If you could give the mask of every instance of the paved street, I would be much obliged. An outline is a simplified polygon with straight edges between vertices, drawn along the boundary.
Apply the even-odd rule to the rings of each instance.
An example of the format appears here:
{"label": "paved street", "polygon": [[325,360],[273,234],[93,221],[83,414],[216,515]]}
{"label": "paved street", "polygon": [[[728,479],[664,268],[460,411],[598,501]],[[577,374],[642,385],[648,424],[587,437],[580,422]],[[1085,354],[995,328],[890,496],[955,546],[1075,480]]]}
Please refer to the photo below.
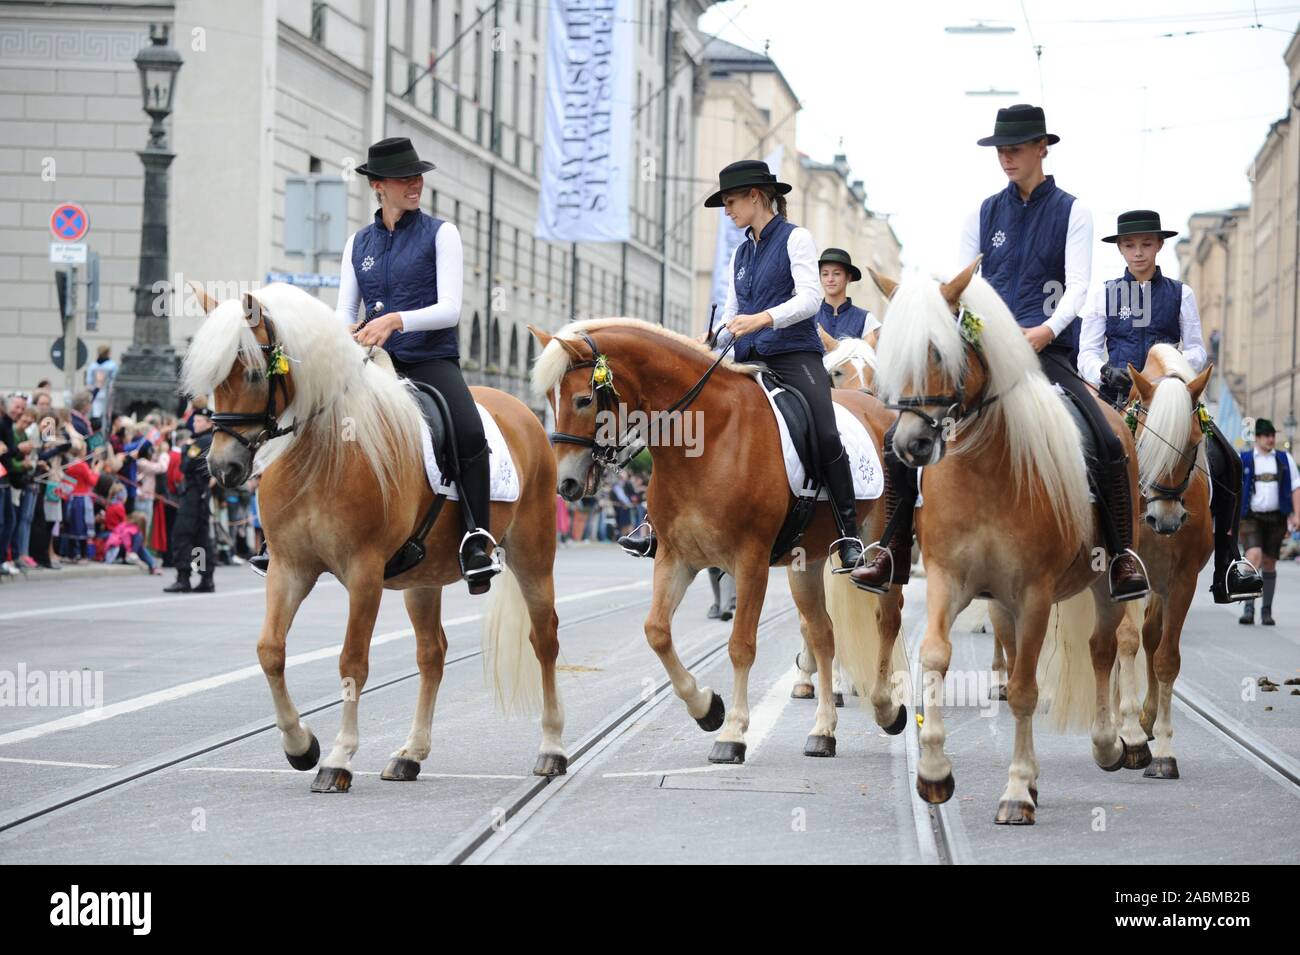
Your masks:
{"label": "paved street", "polygon": [[[1103,773],[1092,763],[1087,737],[1036,732],[1041,798],[1035,828],[997,828],[991,821],[1005,778],[1013,736],[1007,708],[950,708],[945,712],[958,790],[949,804],[932,811],[913,793],[915,732],[887,738],[854,696],[840,713],[838,758],[814,760],[801,755],[815,704],[789,698],[798,633],[784,571],[773,571],[750,688],[752,713],[745,766],[710,766],[709,742],[671,693],[641,630],[650,595],[648,563],[632,561],[607,544],[562,548],[556,572],[569,775],[544,786],[530,774],[539,737],[537,721],[494,713],[477,652],[481,602],[452,587],[444,600],[450,659],[434,714],[434,747],[416,784],[383,783],[377,775],[405,736],[415,699],[413,647],[400,597],[387,593],[377,626],[351,794],[312,795],[311,774],[292,771],[282,756],[268,691],[253,652],[263,608],[261,580],[243,568],[221,569],[217,594],[166,598],[145,575],[32,580],[0,588],[0,671],[102,673],[103,707],[0,706],[0,858],[0,862],[988,862],[1281,862],[1296,857],[1300,788],[1285,777],[1300,765],[1300,699],[1284,681],[1300,673],[1300,567],[1281,566],[1276,628],[1240,627],[1235,612],[1199,596],[1183,639],[1181,689],[1214,723],[1178,703],[1174,718],[1180,781],[1145,780],[1140,772]],[[289,689],[326,750],[338,724],[336,659],[346,594],[329,578],[307,600],[290,635]],[[730,625],[705,619],[710,590],[701,574],[676,615],[675,638],[682,658],[730,703],[731,673],[724,647]],[[969,629],[979,612],[969,612],[954,631],[953,668],[987,669],[993,637]],[[919,639],[925,580],[908,585],[904,628],[911,649]],[[1277,692],[1242,692],[1262,675],[1281,685]]]}

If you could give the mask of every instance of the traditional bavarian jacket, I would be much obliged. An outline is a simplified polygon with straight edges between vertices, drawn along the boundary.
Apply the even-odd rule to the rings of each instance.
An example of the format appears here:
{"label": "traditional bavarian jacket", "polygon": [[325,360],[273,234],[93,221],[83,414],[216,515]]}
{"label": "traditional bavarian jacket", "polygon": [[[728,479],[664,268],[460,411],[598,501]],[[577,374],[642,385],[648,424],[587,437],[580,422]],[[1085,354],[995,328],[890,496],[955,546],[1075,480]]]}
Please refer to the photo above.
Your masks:
{"label": "traditional bavarian jacket", "polygon": [[[755,241],[752,228],[746,229],[746,237],[733,252],[727,298],[722,317],[724,323],[741,314],[758,314],[768,310],[774,320],[771,326],[743,336],[737,340],[733,355],[737,362],[752,360],[755,354],[762,356],[801,351],[824,352],[813,316],[817,313],[820,297],[816,248],[809,230],[792,225],[784,216],[777,215],[770,220]],[[718,338],[718,345],[725,346],[732,336],[725,328]]]}
{"label": "traditional bavarian jacket", "polygon": [[828,302],[823,301],[817,316],[817,323],[831,336],[838,339],[849,338],[861,338],[869,331],[881,324],[869,311],[853,304],[851,299],[847,298],[837,313]]}
{"label": "traditional bavarian jacket", "polygon": [[456,226],[413,209],[403,214],[391,232],[384,226],[381,210],[376,212],[374,221],[349,237],[343,253],[337,316],[349,326],[357,320],[357,302],[364,302],[367,312],[377,308],[379,314],[401,312],[404,330],[393,332],[384,346],[394,359],[409,363],[444,357],[458,358],[458,325],[463,291],[463,248]]}
{"label": "traditional bavarian jacket", "polygon": [[1107,363],[1122,370],[1129,364],[1140,370],[1144,366],[1149,349],[1157,344],[1181,345],[1182,354],[1197,373],[1207,362],[1195,294],[1185,283],[1165,277],[1158,266],[1150,282],[1138,282],[1127,268],[1122,276],[1094,287],[1081,314],[1080,349],[1078,368],[1085,380],[1098,385],[1102,367]]}
{"label": "traditional bavarian jacket", "polygon": [[1074,354],[1078,346],[1078,329],[1074,321],[1086,296],[1091,270],[1092,221],[1090,212],[1073,196],[1058,188],[1049,174],[1024,201],[1015,183],[1009,181],[1007,188],[985,199],[977,213],[968,219],[962,237],[959,260],[963,268],[982,252],[981,275],[994,287],[1023,329],[1048,324],[1056,339],[1046,347]]}

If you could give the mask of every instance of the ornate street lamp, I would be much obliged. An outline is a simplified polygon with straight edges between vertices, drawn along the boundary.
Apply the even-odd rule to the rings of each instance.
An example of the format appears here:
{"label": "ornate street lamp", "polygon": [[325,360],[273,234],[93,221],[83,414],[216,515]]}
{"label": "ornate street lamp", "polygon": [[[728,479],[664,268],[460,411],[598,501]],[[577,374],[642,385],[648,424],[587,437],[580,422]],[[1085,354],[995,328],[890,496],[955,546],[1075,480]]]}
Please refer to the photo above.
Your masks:
{"label": "ornate street lamp", "polygon": [[114,388],[114,414],[127,413],[139,416],[157,407],[172,411],[177,403],[178,358],[171,344],[168,309],[171,295],[154,289],[167,288],[169,259],[168,246],[168,169],[175,155],[168,150],[164,122],[171,112],[177,74],[183,58],[168,43],[168,25],[157,23],[150,25],[150,46],[141,49],[135,60],[141,79],[142,107],[152,119],[147,147],[138,153],[145,168],[138,283],[133,289],[135,294],[133,343],[124,354]]}

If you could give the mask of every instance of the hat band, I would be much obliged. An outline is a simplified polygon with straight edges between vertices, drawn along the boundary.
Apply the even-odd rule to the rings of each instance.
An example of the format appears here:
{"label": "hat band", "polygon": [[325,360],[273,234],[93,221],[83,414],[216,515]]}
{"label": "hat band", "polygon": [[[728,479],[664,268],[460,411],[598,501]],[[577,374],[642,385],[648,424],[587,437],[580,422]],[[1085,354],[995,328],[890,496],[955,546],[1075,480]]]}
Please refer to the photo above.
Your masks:
{"label": "hat band", "polygon": [[1006,135],[1039,134],[1046,135],[1045,122],[1037,120],[1028,120],[1024,121],[1004,121],[995,123],[994,134],[998,136]]}
{"label": "hat band", "polygon": [[417,152],[409,151],[403,153],[377,158],[367,163],[370,168],[376,172],[402,168],[420,161]]}
{"label": "hat band", "polygon": [[1119,224],[1118,231],[1121,234],[1126,234],[1164,231],[1159,220],[1140,220],[1126,222]]}

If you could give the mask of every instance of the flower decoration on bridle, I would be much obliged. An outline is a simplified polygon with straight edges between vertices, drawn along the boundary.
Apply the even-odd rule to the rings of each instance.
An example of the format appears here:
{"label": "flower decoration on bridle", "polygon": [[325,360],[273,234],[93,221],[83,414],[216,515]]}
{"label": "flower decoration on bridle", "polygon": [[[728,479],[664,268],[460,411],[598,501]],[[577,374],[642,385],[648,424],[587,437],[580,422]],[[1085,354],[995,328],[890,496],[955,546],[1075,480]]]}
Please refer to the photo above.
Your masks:
{"label": "flower decoration on bridle", "polygon": [[276,341],[267,358],[266,376],[268,380],[278,375],[287,375],[289,371],[289,359],[280,343]]}
{"label": "flower decoration on bridle", "polygon": [[961,313],[958,319],[959,331],[963,339],[970,345],[977,350],[981,349],[981,337],[984,326],[983,318],[972,311],[963,304]]}
{"label": "flower decoration on bridle", "polygon": [[614,385],[614,374],[606,355],[596,353],[591,382],[593,393],[598,389],[607,389],[616,397],[621,397]]}

